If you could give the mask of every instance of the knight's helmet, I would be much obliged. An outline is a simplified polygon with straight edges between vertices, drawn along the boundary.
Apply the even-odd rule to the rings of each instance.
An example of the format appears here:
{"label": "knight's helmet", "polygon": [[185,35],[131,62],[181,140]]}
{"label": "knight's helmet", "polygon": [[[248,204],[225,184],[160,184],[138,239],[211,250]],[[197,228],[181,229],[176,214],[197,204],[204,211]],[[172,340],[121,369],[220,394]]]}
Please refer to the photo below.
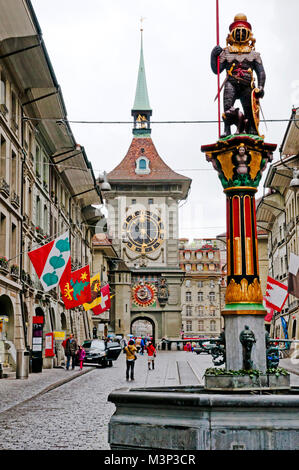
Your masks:
{"label": "knight's helmet", "polygon": [[248,48],[248,51],[254,47],[255,41],[253,37],[251,24],[247,20],[246,14],[240,13],[234,17],[233,23],[229,26],[229,33],[227,39],[227,44],[234,46],[242,50]]}
{"label": "knight's helmet", "polygon": [[234,41],[243,43],[248,41],[252,30],[251,25],[247,20],[247,19],[246,15],[240,13],[235,16],[234,21],[230,26],[229,28],[231,35],[234,40]]}

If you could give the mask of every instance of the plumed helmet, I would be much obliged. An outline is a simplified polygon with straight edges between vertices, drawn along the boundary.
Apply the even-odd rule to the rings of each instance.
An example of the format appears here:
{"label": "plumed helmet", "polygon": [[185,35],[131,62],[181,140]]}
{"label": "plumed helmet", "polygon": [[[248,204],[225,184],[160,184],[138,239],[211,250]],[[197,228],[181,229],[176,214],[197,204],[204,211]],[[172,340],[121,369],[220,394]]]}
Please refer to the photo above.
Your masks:
{"label": "plumed helmet", "polygon": [[247,23],[247,18],[245,14],[241,13],[239,13],[234,17],[234,21],[230,26],[229,28],[231,35],[235,41],[240,42],[244,42],[248,41],[249,38],[252,30],[251,25],[248,21]]}

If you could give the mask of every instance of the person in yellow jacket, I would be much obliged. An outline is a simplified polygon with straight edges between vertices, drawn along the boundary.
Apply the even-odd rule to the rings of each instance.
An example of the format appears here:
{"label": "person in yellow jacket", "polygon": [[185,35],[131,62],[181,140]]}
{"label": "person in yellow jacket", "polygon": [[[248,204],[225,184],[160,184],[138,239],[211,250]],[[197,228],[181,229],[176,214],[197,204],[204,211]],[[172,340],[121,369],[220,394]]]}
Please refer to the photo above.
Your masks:
{"label": "person in yellow jacket", "polygon": [[127,346],[124,348],[126,353],[126,380],[129,380],[129,375],[131,378],[131,380],[134,380],[134,369],[135,361],[137,358],[137,349],[135,345],[133,340],[130,340]]}

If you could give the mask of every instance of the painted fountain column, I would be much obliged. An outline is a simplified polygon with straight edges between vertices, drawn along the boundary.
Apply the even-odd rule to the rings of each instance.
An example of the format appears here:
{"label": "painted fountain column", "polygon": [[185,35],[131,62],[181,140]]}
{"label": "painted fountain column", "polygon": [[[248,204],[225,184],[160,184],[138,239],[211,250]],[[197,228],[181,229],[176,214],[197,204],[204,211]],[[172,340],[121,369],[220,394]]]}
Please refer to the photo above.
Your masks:
{"label": "painted fountain column", "polygon": [[276,144],[266,144],[261,136],[242,134],[244,135],[231,135],[221,139],[215,144],[201,146],[202,151],[206,153],[206,159],[213,164],[214,168],[217,172],[226,196],[227,271],[227,285],[225,301],[225,307],[221,312],[224,317],[225,325],[226,353],[226,370],[243,370],[243,360],[242,345],[239,338],[246,325],[254,334],[256,341],[253,345],[252,350],[253,368],[266,372],[266,354],[264,317],[266,313],[263,304],[263,296],[259,276],[258,248],[256,219],[255,196],[260,179],[268,161],[273,159],[272,152],[276,149]]}

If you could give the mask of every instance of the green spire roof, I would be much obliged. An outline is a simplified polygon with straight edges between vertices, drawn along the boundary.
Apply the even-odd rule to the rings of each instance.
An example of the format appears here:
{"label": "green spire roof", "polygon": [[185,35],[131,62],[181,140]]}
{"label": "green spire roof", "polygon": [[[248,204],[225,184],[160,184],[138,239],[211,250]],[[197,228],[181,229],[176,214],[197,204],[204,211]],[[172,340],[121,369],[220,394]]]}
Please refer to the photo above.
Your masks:
{"label": "green spire roof", "polygon": [[137,84],[134,104],[132,110],[141,111],[151,111],[148,94],[147,87],[145,71],[144,63],[143,50],[143,42],[142,29],[141,31],[141,43],[140,58],[138,74]]}

